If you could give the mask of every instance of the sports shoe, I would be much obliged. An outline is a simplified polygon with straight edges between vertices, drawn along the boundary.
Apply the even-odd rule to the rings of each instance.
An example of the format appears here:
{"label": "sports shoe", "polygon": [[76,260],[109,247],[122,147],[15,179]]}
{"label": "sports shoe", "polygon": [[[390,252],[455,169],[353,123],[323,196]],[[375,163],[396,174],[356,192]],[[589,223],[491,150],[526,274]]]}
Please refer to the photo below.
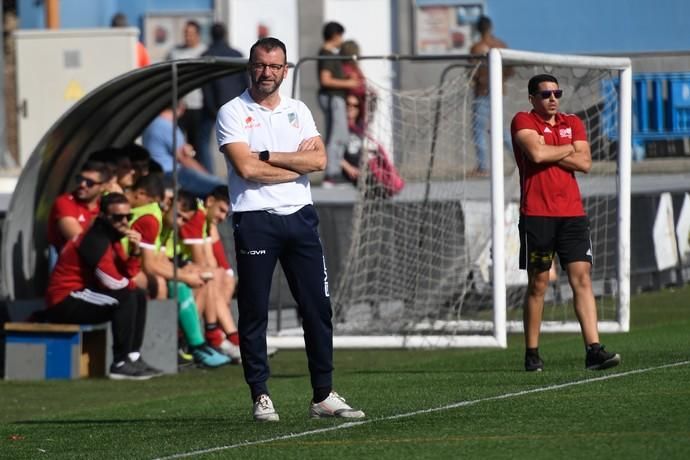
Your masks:
{"label": "sports shoe", "polygon": [[233,364],[237,364],[241,363],[241,355],[239,346],[236,345],[225,338],[218,347],[214,347],[218,351],[223,354],[231,358]]}
{"label": "sports shoe", "polygon": [[216,368],[230,363],[232,359],[222,354],[205,344],[203,344],[191,350],[194,360],[198,365],[209,368]]}
{"label": "sports shoe", "polygon": [[542,359],[540,358],[538,354],[529,354],[525,353],[525,370],[529,372],[539,372],[543,371],[544,364]]}
{"label": "sports shoe", "polygon": [[260,394],[256,399],[253,406],[253,416],[256,421],[279,421],[279,416],[274,407],[271,398],[266,394]]}
{"label": "sports shoe", "polygon": [[178,367],[186,367],[194,364],[194,359],[192,355],[182,348],[178,348],[177,357],[177,361]]}
{"label": "sports shoe", "polygon": [[586,357],[586,369],[591,370],[602,370],[616,366],[620,363],[621,359],[619,354],[605,351],[605,345],[594,344],[588,347]]}
{"label": "sports shoe", "polygon": [[141,358],[131,363],[140,369],[140,370],[151,373],[153,377],[163,376],[164,372],[150,365],[140,357]]}
{"label": "sports shoe", "polygon": [[138,365],[136,365],[128,359],[118,367],[114,362],[110,367],[108,378],[114,380],[147,380],[152,378],[158,374],[156,374]]}
{"label": "sports shoe", "polygon": [[347,404],[345,399],[332,391],[326,399],[318,403],[311,402],[309,413],[311,418],[330,418],[334,417],[341,418],[364,418],[365,416],[363,411],[354,409]]}

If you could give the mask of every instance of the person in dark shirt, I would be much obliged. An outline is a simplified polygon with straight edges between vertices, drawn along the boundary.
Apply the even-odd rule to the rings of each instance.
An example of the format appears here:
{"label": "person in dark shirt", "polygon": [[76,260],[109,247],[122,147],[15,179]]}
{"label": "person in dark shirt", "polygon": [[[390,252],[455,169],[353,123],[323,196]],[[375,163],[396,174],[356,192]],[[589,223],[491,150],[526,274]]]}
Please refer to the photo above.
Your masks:
{"label": "person in dark shirt", "polygon": [[[361,81],[354,76],[346,77],[343,68],[342,61],[333,59],[323,59],[318,61],[319,91],[318,95],[320,107],[324,113],[326,126],[325,135],[327,158],[327,163],[323,185],[330,186],[343,181],[341,174],[341,163],[343,159],[349,138],[348,124],[346,110],[345,97],[348,90],[361,86]],[[330,57],[339,55],[339,49],[343,42],[344,27],[336,22],[328,22],[323,29],[323,44],[318,56]]]}
{"label": "person in dark shirt", "polygon": [[[215,169],[209,146],[211,133],[215,124],[218,111],[222,105],[241,94],[248,86],[247,74],[238,67],[238,72],[212,81],[202,87],[203,97],[203,105],[200,136],[201,140],[197,154],[197,159],[209,172],[214,173]],[[202,56],[211,56],[233,58],[243,58],[242,53],[228,45],[226,27],[221,23],[214,23],[211,28],[212,43]]]}

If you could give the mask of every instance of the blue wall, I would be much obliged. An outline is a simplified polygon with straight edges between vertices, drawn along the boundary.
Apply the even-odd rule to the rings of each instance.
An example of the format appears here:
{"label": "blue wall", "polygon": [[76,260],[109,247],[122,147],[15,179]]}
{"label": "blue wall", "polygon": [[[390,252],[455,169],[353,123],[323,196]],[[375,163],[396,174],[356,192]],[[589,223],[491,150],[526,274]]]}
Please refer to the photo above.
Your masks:
{"label": "blue wall", "polygon": [[[209,11],[213,10],[213,0],[60,0],[60,28],[109,27],[112,16],[118,12],[124,13],[128,18],[130,25],[142,28],[144,13],[165,11],[172,12]],[[18,0],[17,5],[20,29],[45,28],[45,15],[42,2],[36,2],[36,0]]]}
{"label": "blue wall", "polygon": [[495,34],[507,42],[511,48],[544,52],[571,53],[606,53],[665,51],[690,51],[690,1],[686,0],[492,0],[486,0],[487,13],[493,20]]}
{"label": "blue wall", "polygon": [[[690,51],[690,0],[484,0],[487,13],[493,20],[495,33],[513,48],[545,52],[574,53],[611,53],[665,51]],[[63,28],[110,26],[110,18],[117,12],[124,12],[128,17],[130,24],[141,28],[144,13],[154,11],[208,11],[213,9],[214,0],[60,0],[60,21]],[[32,0],[17,0],[21,28],[44,28],[43,2]]]}

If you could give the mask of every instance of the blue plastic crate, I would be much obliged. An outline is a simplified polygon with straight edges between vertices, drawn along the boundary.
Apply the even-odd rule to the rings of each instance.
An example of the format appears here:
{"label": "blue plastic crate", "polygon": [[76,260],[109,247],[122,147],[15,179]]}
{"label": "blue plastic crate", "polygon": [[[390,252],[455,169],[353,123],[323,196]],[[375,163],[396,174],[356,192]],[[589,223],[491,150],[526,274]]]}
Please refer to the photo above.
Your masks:
{"label": "blue plastic crate", "polygon": [[[690,73],[645,73],[633,75],[632,118],[633,142],[639,143],[649,140],[669,140],[690,137]],[[605,101],[602,117],[603,131],[612,140],[618,139],[618,120],[615,114],[618,109],[618,97],[619,79],[603,80],[601,88],[602,96]]]}

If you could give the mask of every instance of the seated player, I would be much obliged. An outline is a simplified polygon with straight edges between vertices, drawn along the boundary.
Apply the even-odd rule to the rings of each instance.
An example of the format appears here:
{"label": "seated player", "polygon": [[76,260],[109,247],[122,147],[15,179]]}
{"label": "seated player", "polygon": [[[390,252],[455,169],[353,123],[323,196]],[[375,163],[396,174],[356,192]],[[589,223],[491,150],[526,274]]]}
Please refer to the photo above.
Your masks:
{"label": "seated player", "polygon": [[[180,228],[180,238],[182,242],[181,254],[213,277],[207,282],[214,288],[214,292],[207,294],[207,304],[216,307],[204,309],[205,329],[205,338],[210,345],[229,356],[237,363],[241,360],[239,348],[239,337],[230,307],[230,303],[235,287],[234,273],[227,262],[217,228],[218,223],[226,218],[228,213],[228,190],[226,186],[219,186],[205,199],[205,204],[211,207],[199,206],[190,221]],[[178,195],[185,200],[192,200],[194,197],[186,192],[182,191]],[[217,251],[220,244],[220,250],[224,264],[219,263]]]}
{"label": "seated player", "polygon": [[[129,252],[130,256],[138,258],[140,262],[140,273],[134,278],[140,287],[146,287],[153,298],[166,298],[170,292],[177,291],[180,326],[189,345],[194,361],[203,366],[212,368],[227,364],[231,361],[207,345],[203,338],[196,305],[191,288],[203,288],[205,284],[198,271],[192,266],[178,270],[176,279],[174,267],[161,250],[161,233],[164,228],[164,219],[159,204],[163,197],[163,185],[161,177],[154,173],[140,178],[127,195],[133,207],[132,211],[133,215],[132,228],[142,234],[138,252]],[[177,217],[183,221],[191,216],[191,212],[181,211]]]}
{"label": "seated player", "polygon": [[134,249],[139,245],[140,235],[129,229],[130,206],[125,196],[116,192],[103,197],[100,203],[100,213],[90,228],[75,238],[67,242],[60,255],[56,266],[50,277],[46,294],[47,308],[42,318],[49,322],[88,324],[111,322],[113,339],[113,360],[109,375],[111,379],[145,380],[163,373],[149,365],[141,358],[140,350],[142,345],[146,318],[146,293],[137,287],[133,279],[132,268],[122,247],[120,240],[125,237]]}
{"label": "seated player", "polygon": [[47,224],[47,236],[48,242],[58,253],[65,243],[81,233],[89,227],[94,219],[99,213],[99,201],[103,191],[103,184],[108,180],[105,165],[99,162],[88,161],[82,167],[80,173],[75,177],[76,188],[68,193],[58,196],[51,209]]}

